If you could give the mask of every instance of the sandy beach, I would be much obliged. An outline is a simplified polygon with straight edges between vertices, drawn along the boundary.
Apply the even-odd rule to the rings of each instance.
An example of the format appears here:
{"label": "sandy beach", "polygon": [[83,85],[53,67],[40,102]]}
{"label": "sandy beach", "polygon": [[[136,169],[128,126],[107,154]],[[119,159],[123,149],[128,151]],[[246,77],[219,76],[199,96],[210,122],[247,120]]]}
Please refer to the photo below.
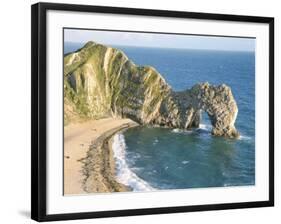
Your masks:
{"label": "sandy beach", "polygon": [[87,121],[82,123],[70,124],[64,127],[64,194],[69,195],[82,194],[100,192],[129,191],[128,187],[117,182],[115,176],[115,164],[111,147],[111,137],[119,131],[138,125],[138,124],[129,119],[107,118],[104,119]]}

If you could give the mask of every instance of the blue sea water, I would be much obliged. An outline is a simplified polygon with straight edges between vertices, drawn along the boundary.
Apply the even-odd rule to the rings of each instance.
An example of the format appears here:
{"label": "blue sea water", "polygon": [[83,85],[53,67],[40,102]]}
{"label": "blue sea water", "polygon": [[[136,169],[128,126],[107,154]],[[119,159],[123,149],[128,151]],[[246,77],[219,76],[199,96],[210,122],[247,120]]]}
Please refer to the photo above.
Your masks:
{"label": "blue sea water", "polygon": [[[120,181],[131,186],[136,191],[142,191],[156,189],[176,189],[237,186],[255,185],[255,52],[240,52],[197,50],[169,49],[116,46],[124,52],[136,65],[149,65],[156,68],[174,90],[183,90],[190,87],[199,82],[208,82],[215,85],[224,83],[230,87],[238,105],[239,110],[235,126],[241,135],[241,139],[229,139],[221,137],[215,137],[210,134],[211,126],[206,114],[204,114],[200,128],[186,131],[175,129],[140,127],[133,128],[115,136],[113,146],[117,163],[118,177]],[[83,46],[83,44],[65,44],[65,54]]]}
{"label": "blue sea water", "polygon": [[75,51],[81,48],[85,45],[85,43],[75,42],[64,42],[64,54],[67,54]]}

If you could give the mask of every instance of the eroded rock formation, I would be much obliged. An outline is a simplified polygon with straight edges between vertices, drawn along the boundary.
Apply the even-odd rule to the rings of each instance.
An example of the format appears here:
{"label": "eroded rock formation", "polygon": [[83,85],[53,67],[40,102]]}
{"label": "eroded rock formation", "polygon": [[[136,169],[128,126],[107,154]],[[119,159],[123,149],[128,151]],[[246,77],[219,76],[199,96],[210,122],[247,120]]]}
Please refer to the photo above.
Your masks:
{"label": "eroded rock formation", "polygon": [[198,127],[200,122],[201,116],[201,111],[205,111],[208,115],[210,120],[213,127],[212,134],[219,136],[238,137],[239,135],[234,125],[238,112],[238,108],[234,98],[231,91],[230,87],[223,84],[218,86],[213,86],[208,83],[203,83],[194,85],[191,89],[182,92],[174,93],[179,103],[179,107],[183,113],[185,112],[185,122],[184,128]]}
{"label": "eroded rock formation", "polygon": [[76,52],[64,56],[64,119],[66,124],[76,119],[92,118],[96,119],[109,116],[130,118],[138,123],[177,128],[188,128],[199,127],[201,112],[202,110],[207,112],[213,126],[212,133],[217,136],[238,137],[239,135],[234,125],[238,111],[238,109],[230,88],[224,84],[219,86],[212,86],[207,83],[197,84],[190,89],[180,92],[174,92],[164,79],[153,67],[147,66],[136,66],[122,51],[89,41],[85,46]]}

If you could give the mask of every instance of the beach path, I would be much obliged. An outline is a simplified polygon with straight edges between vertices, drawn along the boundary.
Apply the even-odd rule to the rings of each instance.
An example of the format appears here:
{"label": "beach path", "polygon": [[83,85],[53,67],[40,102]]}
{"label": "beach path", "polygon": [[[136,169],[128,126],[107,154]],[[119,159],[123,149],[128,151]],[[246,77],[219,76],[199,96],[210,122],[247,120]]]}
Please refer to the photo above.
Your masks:
{"label": "beach path", "polygon": [[84,177],[82,172],[83,164],[80,160],[86,157],[90,146],[96,139],[105,133],[111,130],[116,128],[121,127],[125,124],[129,124],[134,123],[131,119],[107,118],[87,121],[82,123],[70,124],[64,127],[64,195],[75,194],[83,194],[87,193],[83,189],[83,181]]}

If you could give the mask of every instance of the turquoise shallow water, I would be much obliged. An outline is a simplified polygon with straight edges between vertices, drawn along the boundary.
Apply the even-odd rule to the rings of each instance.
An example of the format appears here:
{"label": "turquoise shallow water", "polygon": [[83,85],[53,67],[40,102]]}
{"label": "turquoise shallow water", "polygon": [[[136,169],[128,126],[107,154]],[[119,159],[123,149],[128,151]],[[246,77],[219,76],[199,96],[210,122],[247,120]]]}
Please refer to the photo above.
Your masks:
{"label": "turquoise shallow water", "polygon": [[[125,133],[115,136],[114,145],[119,180],[131,186],[137,191],[156,189],[177,189],[203,187],[244,186],[255,184],[255,59],[255,52],[237,52],[215,51],[142,48],[116,46],[126,53],[129,58],[139,65],[150,65],[156,68],[171,86],[175,90],[183,90],[190,87],[199,82],[208,82],[215,85],[224,83],[230,86],[238,105],[239,111],[235,126],[242,135],[239,140],[232,140],[221,137],[215,137],[210,134],[211,127],[207,116],[204,113],[200,128],[189,131],[174,129],[140,127],[129,129]],[[78,49],[84,44],[69,44],[65,43],[65,53]]]}

